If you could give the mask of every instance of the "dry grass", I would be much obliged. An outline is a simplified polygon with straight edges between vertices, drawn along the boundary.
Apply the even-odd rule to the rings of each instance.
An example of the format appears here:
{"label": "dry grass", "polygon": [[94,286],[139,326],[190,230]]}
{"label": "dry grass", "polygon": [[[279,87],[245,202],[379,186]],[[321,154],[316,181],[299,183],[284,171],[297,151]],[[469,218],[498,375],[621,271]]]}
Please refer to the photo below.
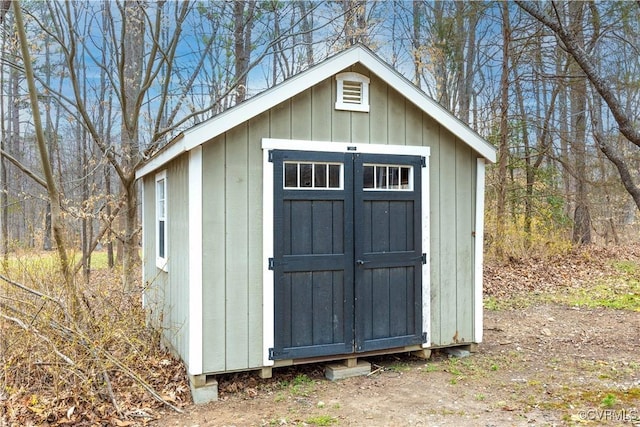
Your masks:
{"label": "dry grass", "polygon": [[191,401],[183,366],[160,347],[158,334],[146,326],[140,291],[124,292],[117,272],[104,269],[94,272],[89,284],[77,283],[77,290],[84,303],[76,322],[67,308],[61,290],[61,277],[56,271],[56,266],[44,257],[31,257],[7,263],[0,281],[0,395],[1,421],[9,425],[49,424],[90,425],[106,423],[112,425],[128,425],[141,424],[154,417],[154,411],[160,407],[172,406],[177,409]]}

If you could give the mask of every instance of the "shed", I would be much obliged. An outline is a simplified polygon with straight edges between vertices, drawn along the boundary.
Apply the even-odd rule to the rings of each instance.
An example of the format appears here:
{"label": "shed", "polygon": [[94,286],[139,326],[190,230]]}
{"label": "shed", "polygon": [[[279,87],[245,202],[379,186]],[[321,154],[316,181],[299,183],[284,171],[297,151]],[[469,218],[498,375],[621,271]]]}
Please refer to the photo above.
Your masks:
{"label": "shed", "polygon": [[[143,264],[144,302],[152,322],[162,330],[163,340],[185,361],[194,391],[214,382],[216,374],[254,370],[268,377],[273,367],[310,362],[358,358],[374,354],[415,351],[474,344],[482,341],[482,273],[485,164],[495,162],[495,148],[365,47],[355,46],[180,134],[136,171],[142,185]],[[208,400],[206,393],[195,400]]]}

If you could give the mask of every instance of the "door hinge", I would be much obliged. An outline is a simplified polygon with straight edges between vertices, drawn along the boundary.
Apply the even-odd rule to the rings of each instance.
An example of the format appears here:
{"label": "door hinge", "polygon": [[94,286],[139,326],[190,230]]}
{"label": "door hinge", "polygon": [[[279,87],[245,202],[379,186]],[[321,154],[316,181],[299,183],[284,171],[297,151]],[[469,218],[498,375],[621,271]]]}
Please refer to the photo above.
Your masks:
{"label": "door hinge", "polygon": [[275,360],[276,357],[280,357],[284,356],[289,352],[283,351],[285,352],[276,352],[274,348],[269,348],[268,351],[269,360]]}
{"label": "door hinge", "polygon": [[270,270],[274,270],[274,268],[275,262],[273,258],[268,258],[268,269]]}
{"label": "door hinge", "polygon": [[427,264],[427,260],[426,253],[423,253],[421,259],[422,257],[422,264],[425,265]]}
{"label": "door hinge", "polygon": [[273,162],[273,150],[269,150],[268,153],[268,160],[269,162]]}
{"label": "door hinge", "polygon": [[426,167],[426,157],[422,156],[421,159],[421,165],[423,168]]}
{"label": "door hinge", "polygon": [[422,341],[423,343],[427,343],[428,341],[428,334],[427,332],[423,332],[422,335]]}

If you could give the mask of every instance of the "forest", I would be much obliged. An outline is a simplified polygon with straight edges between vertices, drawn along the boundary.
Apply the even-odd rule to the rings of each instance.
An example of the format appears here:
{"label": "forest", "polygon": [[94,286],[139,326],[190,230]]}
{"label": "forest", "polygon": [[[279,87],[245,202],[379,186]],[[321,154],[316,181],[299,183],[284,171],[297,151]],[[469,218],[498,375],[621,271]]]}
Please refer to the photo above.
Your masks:
{"label": "forest", "polygon": [[[115,305],[123,304],[140,289],[140,191],[134,172],[182,130],[200,123],[353,45],[364,44],[498,149],[498,162],[487,170],[485,252],[489,260],[515,260],[564,254],[579,246],[637,242],[640,204],[640,3],[619,1],[467,2],[450,1],[290,0],[97,1],[0,1],[0,250],[3,260],[3,280],[10,284],[0,302],[4,320],[27,331],[71,369],[56,380],[95,376],[102,378],[116,412],[121,413],[105,365],[113,364],[148,392],[153,388],[126,365],[127,361],[87,344],[91,331],[82,329],[88,318],[100,319],[97,301],[105,295],[92,294],[81,286],[105,279],[103,265],[124,293]],[[28,267],[25,258],[50,251],[56,254],[54,265]],[[45,306],[37,301],[54,301],[58,306],[37,330],[32,318]],[[54,342],[72,338],[79,343],[74,355],[61,352]],[[24,283],[45,283],[42,288]]]}
{"label": "forest", "polygon": [[[375,51],[402,74],[498,148],[499,160],[489,173],[487,226],[488,250],[500,256],[517,256],[557,245],[621,241],[632,235],[640,204],[638,138],[638,31],[640,8],[633,2],[553,2],[547,3],[360,1],[302,1],[180,2],[23,2],[24,26],[50,166],[60,195],[60,206],[69,247],[82,252],[82,268],[88,275],[92,250],[106,248],[110,265],[133,263],[139,242],[139,201],[133,171],[176,134],[280,82],[350,45],[361,43]],[[3,255],[22,247],[49,250],[54,247],[51,223],[51,204],[44,183],[22,54],[11,9],[3,12],[0,84],[2,90],[0,240]]]}

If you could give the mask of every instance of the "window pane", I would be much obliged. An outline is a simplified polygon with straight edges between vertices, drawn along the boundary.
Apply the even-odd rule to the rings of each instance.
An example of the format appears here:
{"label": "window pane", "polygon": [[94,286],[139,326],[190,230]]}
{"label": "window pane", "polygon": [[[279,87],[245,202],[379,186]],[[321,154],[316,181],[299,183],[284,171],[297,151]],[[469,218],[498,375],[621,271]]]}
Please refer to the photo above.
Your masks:
{"label": "window pane", "polygon": [[401,177],[400,181],[402,190],[403,189],[407,189],[411,188],[410,185],[409,178],[410,172],[410,168],[406,167],[402,167],[404,168],[401,168]]}
{"label": "window pane", "polygon": [[315,164],[314,167],[315,183],[314,187],[319,188],[323,188],[327,187],[327,164]]}
{"label": "window pane", "polygon": [[302,163],[298,166],[300,166],[300,187],[305,187],[305,188],[309,187],[309,188],[313,186],[313,178],[312,174],[313,168],[313,164]]}
{"label": "window pane", "polygon": [[387,167],[383,166],[376,166],[375,171],[376,169],[376,185],[375,187],[379,189],[386,189],[387,187]]}
{"label": "window pane", "polygon": [[163,179],[156,181],[157,189],[157,196],[159,200],[164,200],[165,196],[165,180]]}
{"label": "window pane", "polygon": [[374,166],[364,166],[363,175],[363,188],[374,188]]}
{"label": "window pane", "polygon": [[389,178],[389,183],[388,188],[391,189],[399,189],[399,180],[400,168],[398,167],[389,167],[388,169],[389,173],[388,180]]}
{"label": "window pane", "polygon": [[158,233],[158,256],[161,258],[165,258],[165,220],[162,220],[158,221],[158,228],[159,226]]}
{"label": "window pane", "polygon": [[341,165],[329,165],[329,187],[332,188],[340,188],[341,182],[340,184],[341,176]]}
{"label": "window pane", "polygon": [[297,177],[297,173],[298,165],[294,163],[284,163],[284,182],[285,180],[284,186],[287,187],[294,187],[294,188],[298,186]]}

